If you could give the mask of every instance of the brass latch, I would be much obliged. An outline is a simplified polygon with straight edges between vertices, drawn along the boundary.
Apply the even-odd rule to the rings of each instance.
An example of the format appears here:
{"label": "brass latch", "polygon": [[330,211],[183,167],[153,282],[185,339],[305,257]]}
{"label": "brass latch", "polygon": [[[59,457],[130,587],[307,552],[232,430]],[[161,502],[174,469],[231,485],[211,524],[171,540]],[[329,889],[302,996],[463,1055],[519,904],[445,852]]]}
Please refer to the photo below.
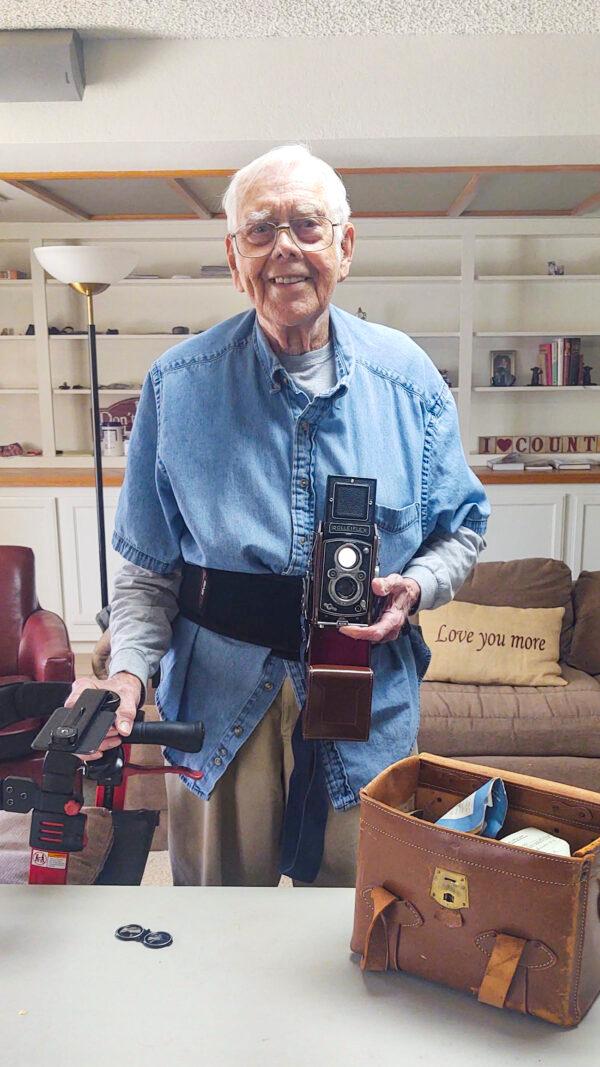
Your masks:
{"label": "brass latch", "polygon": [[443,907],[456,910],[469,907],[468,886],[468,881],[465,875],[440,868],[435,868],[431,889],[431,896]]}

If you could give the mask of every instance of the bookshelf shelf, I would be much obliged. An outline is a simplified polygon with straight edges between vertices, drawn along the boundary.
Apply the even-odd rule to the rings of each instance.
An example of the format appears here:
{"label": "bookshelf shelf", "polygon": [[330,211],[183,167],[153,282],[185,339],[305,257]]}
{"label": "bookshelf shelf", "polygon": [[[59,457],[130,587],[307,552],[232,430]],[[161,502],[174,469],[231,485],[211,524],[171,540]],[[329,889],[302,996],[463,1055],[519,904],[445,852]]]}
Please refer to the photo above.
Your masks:
{"label": "bookshelf shelf", "polygon": [[596,283],[600,282],[600,274],[545,275],[542,274],[538,275],[531,274],[515,275],[506,274],[508,275],[480,275],[475,278],[475,282],[484,284],[497,283],[548,283],[556,285],[575,283]]}
{"label": "bookshelf shelf", "polygon": [[507,329],[498,331],[478,331],[474,333],[474,337],[489,338],[518,337],[545,338],[554,338],[559,336],[566,337],[574,336],[583,337],[600,337],[600,330],[589,330],[573,329],[571,330],[561,329],[542,331],[538,330],[532,331],[522,331]]}
{"label": "bookshelf shelf", "polygon": [[[126,398],[133,396],[139,396],[141,392],[140,388],[133,387],[130,389],[109,389],[100,387],[98,390],[99,394],[119,396]],[[73,397],[90,395],[91,389],[87,386],[86,388],[68,389],[53,388],[53,394],[62,396]]]}
{"label": "bookshelf shelf", "polygon": [[[97,342],[116,342],[122,340],[131,340],[150,339],[171,340],[176,343],[195,334],[185,334],[157,333],[107,334],[97,333],[96,338]],[[83,334],[51,334],[49,337],[51,342],[78,341],[87,343],[87,333]]]}
{"label": "bookshelf shelf", "polygon": [[591,392],[600,391],[600,386],[596,385],[592,386],[516,386],[506,387],[495,387],[491,386],[479,387],[473,387],[473,392],[478,393],[506,394],[515,393],[541,393],[554,395],[565,392]]}

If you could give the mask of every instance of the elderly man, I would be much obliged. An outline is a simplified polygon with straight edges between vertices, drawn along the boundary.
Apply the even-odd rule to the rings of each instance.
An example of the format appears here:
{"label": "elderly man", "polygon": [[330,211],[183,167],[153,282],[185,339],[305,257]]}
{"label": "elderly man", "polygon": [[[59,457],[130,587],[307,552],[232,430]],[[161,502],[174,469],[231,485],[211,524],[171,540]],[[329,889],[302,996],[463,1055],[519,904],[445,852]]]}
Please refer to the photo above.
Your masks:
{"label": "elderly man", "polygon": [[[280,847],[293,760],[305,755],[291,741],[305,697],[305,668],[299,660],[283,660],[268,647],[235,637],[235,628],[200,626],[182,594],[181,578],[198,567],[240,576],[302,576],[308,571],[314,530],[324,514],[326,478],[331,474],[376,477],[381,577],[373,581],[374,593],[386,598],[379,620],[366,629],[346,627],[346,636],[371,641],[374,684],[370,741],[314,741],[326,791],[323,855],[315,885],[354,885],[359,789],[387,765],[414,750],[418,726],[418,686],[428,655],[416,628],[404,624],[417,607],[434,608],[451,599],[478,558],[489,510],[482,487],[467,465],[460,445],[455,405],[446,385],[424,352],[403,333],[350,316],[331,304],[335,286],[347,277],[356,241],[345,190],[335,171],[300,145],[275,149],[235,173],[224,199],[228,228],[226,252],[235,288],[249,297],[253,308],[173,347],[154,364],[145,381],[130,446],[126,478],[119,501],[113,545],[127,561],[116,578],[111,618],[112,672],[106,681],[77,680],[75,692],[91,683],[121,693],[120,735],[126,736],[148,677],[161,665],[157,704],[166,719],[203,720],[206,730],[204,749],[196,758],[166,750],[166,758],[204,772],[201,781],[169,775],[169,844],[175,884],[276,885],[280,872]],[[285,867],[294,875],[302,871],[302,862]],[[120,743],[115,730],[104,746]]]}

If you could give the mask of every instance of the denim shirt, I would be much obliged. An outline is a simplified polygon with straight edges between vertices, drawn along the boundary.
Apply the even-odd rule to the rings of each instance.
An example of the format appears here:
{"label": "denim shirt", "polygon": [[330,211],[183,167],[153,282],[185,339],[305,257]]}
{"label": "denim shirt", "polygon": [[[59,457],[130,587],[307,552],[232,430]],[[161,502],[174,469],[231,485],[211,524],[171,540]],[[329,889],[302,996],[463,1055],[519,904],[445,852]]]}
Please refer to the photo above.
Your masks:
{"label": "denim shirt", "polygon": [[[113,547],[130,562],[159,574],[172,573],[184,561],[214,569],[304,576],[309,566],[313,532],[324,514],[326,479],[331,473],[377,478],[376,519],[380,536],[380,573],[401,572],[431,534],[452,535],[462,526],[484,535],[489,509],[484,490],[464,458],[453,397],[429,358],[409,337],[395,330],[361,320],[331,305],[329,317],[338,378],[334,388],[309,400],[273,355],[252,309],[170,348],[151,368],[145,380],[130,442],[126,474],[117,509]],[[162,660],[157,703],[165,719],[205,722],[204,750],[195,755],[166,750],[167,760],[204,772],[201,780],[184,779],[191,790],[205,799],[273,701],[288,671],[301,707],[305,697],[305,667],[299,662],[284,662],[264,648],[218,635],[178,615],[173,624],[172,646]],[[368,742],[321,742],[328,793],[335,809],[344,810],[357,802],[359,789],[390,763],[408,754],[415,744],[419,717],[419,682],[428,664],[428,651],[415,626],[406,635],[371,648],[374,677],[371,736]]]}

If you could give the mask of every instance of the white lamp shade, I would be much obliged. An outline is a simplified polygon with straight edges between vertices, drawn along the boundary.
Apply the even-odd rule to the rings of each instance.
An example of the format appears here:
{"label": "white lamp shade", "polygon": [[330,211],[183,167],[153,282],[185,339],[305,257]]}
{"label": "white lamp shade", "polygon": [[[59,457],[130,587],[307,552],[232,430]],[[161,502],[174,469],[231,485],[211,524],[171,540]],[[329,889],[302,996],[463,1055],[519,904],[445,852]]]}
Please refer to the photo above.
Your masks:
{"label": "white lamp shade", "polygon": [[34,249],[36,257],[46,272],[65,284],[70,284],[75,282],[86,283],[113,284],[122,280],[133,270],[137,262],[137,254],[130,249],[106,245],[67,245],[39,247]]}

